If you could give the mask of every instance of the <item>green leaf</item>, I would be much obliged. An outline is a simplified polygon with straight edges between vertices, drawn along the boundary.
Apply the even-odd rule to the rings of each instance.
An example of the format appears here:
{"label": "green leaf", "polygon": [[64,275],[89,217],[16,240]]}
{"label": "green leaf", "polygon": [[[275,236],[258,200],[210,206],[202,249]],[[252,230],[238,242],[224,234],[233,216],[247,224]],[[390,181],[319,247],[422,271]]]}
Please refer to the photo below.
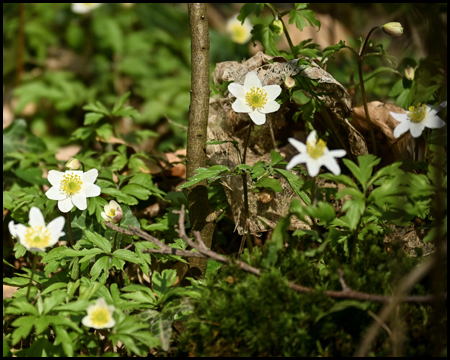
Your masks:
{"label": "green leaf", "polygon": [[113,115],[117,115],[115,113],[123,106],[130,96],[131,94],[131,92],[128,92],[122,96],[115,104],[113,109],[112,112]]}
{"label": "green leaf", "polygon": [[135,197],[125,194],[124,195],[121,191],[114,188],[104,188],[106,189],[102,189],[102,192],[106,194],[110,195],[115,198],[118,202],[122,202],[128,205],[138,205],[138,201]]}
{"label": "green leaf", "polygon": [[176,281],[177,279],[176,269],[165,269],[160,273],[156,271],[153,274],[152,279],[153,285],[153,289],[160,298]]}
{"label": "green leaf", "polygon": [[117,249],[113,254],[113,256],[123,260],[131,262],[137,264],[141,264],[142,262],[142,260],[134,253],[128,250],[122,249]]}
{"label": "green leaf", "polygon": [[93,124],[95,124],[106,115],[102,114],[104,113],[98,113],[90,112],[85,115],[84,124],[85,126]]}
{"label": "green leaf", "polygon": [[265,48],[266,54],[275,56],[280,54],[276,45],[274,38],[276,35],[275,31],[269,26],[261,24],[255,24],[251,32],[253,41],[259,41]]}
{"label": "green leaf", "polygon": [[377,165],[381,160],[380,158],[376,158],[373,154],[368,154],[363,156],[358,156],[359,167],[349,159],[343,159],[343,161],[363,187],[365,193],[367,189],[368,181],[372,174],[373,167]]}
{"label": "green leaf", "polygon": [[20,151],[37,154],[40,154],[46,151],[46,146],[44,142],[38,137],[31,133],[31,132],[28,128],[26,121],[22,119],[15,119],[11,124],[11,125],[4,129],[3,134],[3,152],[4,156],[9,153],[14,152]]}
{"label": "green leaf", "polygon": [[298,8],[291,10],[289,14],[290,20],[289,18],[289,23],[292,24],[295,22],[297,28],[302,32],[303,28],[307,26],[307,21],[312,27],[316,27],[316,26],[320,29],[321,24],[319,20],[317,20],[313,11],[311,10],[301,10],[301,8],[297,9]]}
{"label": "green leaf", "polygon": [[261,187],[270,189],[276,192],[281,192],[284,190],[283,189],[279,181],[275,179],[267,177],[264,177],[255,183],[254,187]]}
{"label": "green leaf", "polygon": [[107,273],[111,266],[110,261],[110,257],[108,256],[103,256],[95,262],[95,263],[92,267],[91,272],[90,270],[91,278],[92,280],[96,280],[99,276],[102,271],[102,270],[106,272]]}
{"label": "green leaf", "polygon": [[326,173],[318,175],[319,177],[327,180],[332,181],[343,184],[345,186],[357,189],[358,187],[353,181],[352,179],[347,176],[342,174],[337,176],[330,173]]}
{"label": "green leaf", "polygon": [[17,344],[21,339],[25,339],[30,333],[32,328],[36,321],[37,317],[33,316],[25,316],[19,318],[15,320],[10,325],[18,328],[14,330],[14,331],[12,335],[12,344],[13,346]]}
{"label": "green leaf", "polygon": [[87,230],[85,232],[87,239],[103,250],[107,253],[109,254],[111,251],[111,245],[107,239],[96,233],[92,233],[91,231]]}
{"label": "green leaf", "polygon": [[271,157],[271,166],[274,166],[280,162],[284,159],[284,156],[283,156],[277,152],[273,150],[272,149],[270,153]]}
{"label": "green leaf", "polygon": [[189,187],[202,181],[207,179],[211,180],[215,180],[221,173],[226,172],[224,171],[230,172],[229,168],[225,166],[221,165],[215,165],[209,168],[199,168],[195,170],[196,175],[192,177],[185,183],[177,188],[177,189],[181,189]]}
{"label": "green leaf", "polygon": [[291,187],[293,189],[297,196],[299,196],[306,204],[310,204],[310,199],[308,195],[303,191],[301,191],[302,186],[304,185],[304,181],[302,179],[291,172],[286,170],[274,168],[274,171],[280,175],[287,180]]}
{"label": "green leaf", "polygon": [[72,340],[66,330],[61,326],[54,326],[53,329],[55,332],[56,337],[54,345],[61,345],[63,349],[65,354],[69,357],[73,357],[74,353],[74,345]]}
{"label": "green leaf", "polygon": [[263,9],[264,7],[264,3],[245,3],[241,8],[240,13],[237,18],[243,24],[245,19],[252,13],[254,13],[258,17]]}
{"label": "green leaf", "polygon": [[131,195],[141,200],[147,200],[152,194],[152,192],[146,188],[140,185],[134,184],[130,184],[121,188],[122,193],[126,194]]}
{"label": "green leaf", "polygon": [[334,304],[332,308],[326,312],[318,316],[315,321],[316,323],[322,318],[332,313],[341,311],[350,307],[355,307],[360,310],[365,311],[367,310],[371,303],[367,301],[365,302],[358,301],[354,300],[344,300],[338,302]]}
{"label": "green leaf", "polygon": [[68,284],[59,282],[51,285],[41,292],[41,296],[51,292],[58,289],[65,288],[68,286],[66,285]]}

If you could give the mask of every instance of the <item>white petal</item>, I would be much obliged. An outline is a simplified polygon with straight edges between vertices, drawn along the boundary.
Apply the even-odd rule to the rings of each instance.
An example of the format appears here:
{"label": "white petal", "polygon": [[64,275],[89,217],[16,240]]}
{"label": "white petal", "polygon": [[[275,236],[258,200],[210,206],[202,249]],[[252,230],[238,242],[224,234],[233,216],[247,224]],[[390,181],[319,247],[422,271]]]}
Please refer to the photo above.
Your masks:
{"label": "white petal", "polygon": [[396,120],[400,122],[404,122],[407,119],[408,115],[406,113],[402,114],[403,113],[398,113],[390,112],[390,115]]}
{"label": "white petal", "polygon": [[256,72],[252,71],[254,72],[249,72],[246,76],[244,83],[244,92],[246,93],[253,87],[262,88],[262,85],[260,80]]}
{"label": "white petal", "polygon": [[51,185],[59,188],[61,182],[63,178],[64,174],[65,173],[54,170],[50,170],[47,178]]}
{"label": "white petal", "polygon": [[275,112],[279,110],[280,106],[276,101],[269,101],[263,108],[259,110],[260,112],[265,114]]}
{"label": "white petal", "polygon": [[315,130],[313,130],[308,136],[306,141],[310,143],[315,144],[317,140],[317,135]]}
{"label": "white petal", "polygon": [[443,102],[434,108],[434,109],[436,112],[440,112],[441,110],[447,106],[447,101],[445,101]]}
{"label": "white petal", "polygon": [[263,87],[263,89],[267,92],[268,102],[270,102],[276,99],[280,94],[282,89],[281,88],[279,85],[268,85]]}
{"label": "white petal", "polygon": [[86,196],[83,195],[85,194],[79,193],[77,194],[75,194],[72,198],[72,203],[80,210],[85,210],[87,207],[87,203]]}
{"label": "white petal", "polygon": [[412,136],[412,137],[416,138],[420,136],[422,133],[425,127],[422,123],[417,123],[411,122],[410,127],[410,132]]}
{"label": "white petal", "polygon": [[111,207],[115,209],[121,208],[120,207],[120,206],[115,200],[111,200],[109,204],[110,206]]}
{"label": "white petal", "polygon": [[101,193],[101,188],[97,185],[90,183],[86,183],[88,184],[83,184],[83,187],[80,193],[78,194],[83,194],[84,197],[92,197],[99,196]]}
{"label": "white petal", "polygon": [[238,97],[232,105],[233,110],[238,113],[249,113],[253,111],[251,107],[242,99]]}
{"label": "white petal", "polygon": [[[89,315],[84,316],[86,317],[83,317],[82,321],[81,321],[83,325],[85,325],[87,327],[93,327],[93,324],[92,323]],[[87,313],[89,314],[89,312]]]}
{"label": "white petal", "polygon": [[435,128],[440,128],[444,126],[445,126],[445,121],[444,121],[438,116],[437,115],[427,114],[427,115],[421,123],[425,126],[425,127],[434,129]]}
{"label": "white petal", "polygon": [[17,237],[16,226],[15,224],[14,226],[14,222],[12,219],[8,224],[8,228],[10,233],[12,237]]}
{"label": "white petal", "polygon": [[309,156],[306,154],[297,154],[299,155],[295,155],[290,161],[286,167],[287,170],[290,170],[297,165],[304,163],[309,159]]}
{"label": "white petal", "polygon": [[318,160],[320,159],[315,159],[309,158],[307,162],[306,163],[308,172],[311,177],[313,177],[317,176],[320,170],[321,165],[322,165],[321,161]]}
{"label": "white petal", "polygon": [[228,85],[228,88],[229,92],[237,98],[245,98],[245,93],[243,85],[236,83],[232,83]]}
{"label": "white petal", "polygon": [[96,169],[92,169],[82,174],[81,179],[83,183],[94,183],[98,176],[98,170]]}
{"label": "white petal", "polygon": [[41,210],[36,207],[32,207],[30,210],[29,215],[29,224],[31,227],[40,226],[45,227],[45,221],[42,213]]}
{"label": "white petal", "polygon": [[66,199],[58,201],[58,207],[61,212],[66,213],[70,211],[73,207],[73,204],[71,198],[67,197]]}
{"label": "white petal", "polygon": [[105,212],[101,212],[101,215],[105,221],[112,222],[112,221],[111,217],[106,214]]}
{"label": "white petal", "polygon": [[25,241],[25,233],[27,229],[28,228],[24,225],[22,224],[19,224],[15,225],[16,238],[18,239],[20,243],[28,249],[29,247],[29,246]]}
{"label": "white petal", "polygon": [[341,170],[337,161],[334,157],[330,156],[326,156],[328,157],[323,157],[322,160],[323,165],[329,169],[334,175],[339,175],[341,172]]}
{"label": "white petal", "polygon": [[403,121],[395,128],[393,134],[395,138],[396,138],[400,137],[403,133],[407,132],[410,128],[411,122],[409,121]]}
{"label": "white petal", "polygon": [[58,241],[60,237],[64,236],[65,233],[62,231],[64,227],[65,221],[64,217],[62,216],[61,216],[56,218],[49,223],[47,227],[50,232],[52,235],[52,244],[47,246],[51,246],[53,245]]}
{"label": "white petal", "polygon": [[292,138],[288,138],[288,140],[292,146],[294,146],[298,152],[299,151],[301,153],[305,153],[307,152],[307,148],[305,144],[296,139]]}
{"label": "white petal", "polygon": [[261,113],[257,111],[252,111],[254,112],[249,113],[249,115],[252,121],[257,125],[261,125],[265,123],[266,121],[266,115]]}
{"label": "white petal", "polygon": [[338,158],[340,158],[346,155],[347,154],[345,150],[339,149],[335,149],[337,150],[331,150],[326,154],[329,154],[333,157]]}
{"label": "white petal", "polygon": [[50,188],[45,194],[50,200],[64,200],[67,196],[59,190],[59,185],[58,185]]}

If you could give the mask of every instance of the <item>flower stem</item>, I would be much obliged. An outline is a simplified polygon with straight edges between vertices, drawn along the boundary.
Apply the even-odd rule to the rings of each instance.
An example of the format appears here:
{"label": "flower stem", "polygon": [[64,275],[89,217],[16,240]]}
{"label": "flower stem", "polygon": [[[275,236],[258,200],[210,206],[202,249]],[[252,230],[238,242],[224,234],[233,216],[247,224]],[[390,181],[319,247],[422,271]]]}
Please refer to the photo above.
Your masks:
{"label": "flower stem", "polygon": [[26,298],[28,299],[29,297],[32,284],[33,280],[34,273],[36,269],[37,265],[37,254],[33,254],[33,260],[31,272],[29,285],[28,286],[27,294]]}
{"label": "flower stem", "polygon": [[67,214],[68,224],[69,234],[69,238],[71,247],[75,246],[74,245],[72,230],[71,223],[71,215],[70,217],[71,212],[70,210]]}
{"label": "flower stem", "polygon": [[[251,239],[249,231],[250,231],[249,220],[249,211],[248,194],[247,177],[247,173],[244,171],[242,175],[243,184],[244,202],[245,219],[244,230],[246,235],[247,245],[250,251],[252,251],[252,246]],[[246,139],[244,145],[244,150],[242,160],[242,164],[245,164],[248,145],[253,124],[251,120],[249,128]]]}
{"label": "flower stem", "polygon": [[285,12],[280,14],[270,3],[265,3],[265,4],[272,12],[274,16],[274,18],[280,20],[283,26],[283,30],[286,36],[286,38],[290,47],[291,50],[294,54],[294,46],[286,26],[283,20],[282,21],[282,16],[283,16],[290,12]]}
{"label": "flower stem", "polygon": [[363,75],[362,70],[362,66],[363,54],[367,45],[370,36],[373,31],[381,27],[378,26],[371,29],[368,34],[362,47],[357,58],[358,72],[359,76],[362,99],[364,107],[366,121],[371,135],[373,155],[377,156],[377,148],[374,131],[370,116],[368,109],[367,100],[364,83]]}
{"label": "flower stem", "polygon": [[[117,239],[118,232],[116,230],[114,240],[113,251],[111,252],[115,252],[116,249]],[[120,222],[116,225],[120,227]]]}

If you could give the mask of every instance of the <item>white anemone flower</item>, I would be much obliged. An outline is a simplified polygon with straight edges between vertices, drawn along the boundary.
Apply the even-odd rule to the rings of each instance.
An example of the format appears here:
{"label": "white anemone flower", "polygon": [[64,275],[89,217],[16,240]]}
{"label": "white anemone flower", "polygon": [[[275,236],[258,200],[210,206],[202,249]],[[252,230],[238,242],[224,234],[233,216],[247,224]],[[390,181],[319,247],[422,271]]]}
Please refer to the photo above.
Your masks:
{"label": "white anemone flower", "polygon": [[40,252],[45,251],[46,247],[50,247],[57,243],[60,237],[64,236],[65,233],[61,231],[64,227],[65,221],[63,215],[53,220],[46,226],[43,215],[40,209],[36,207],[31,207],[29,214],[29,228],[22,224],[16,224],[12,221],[9,222],[8,227],[11,235],[19,240],[20,244],[30,251]]}
{"label": "white anemone flower", "polygon": [[72,3],[71,9],[74,13],[81,14],[88,13],[102,5],[102,3]]}
{"label": "white anemone flower", "polygon": [[54,170],[49,171],[48,180],[52,186],[46,193],[46,195],[49,199],[58,201],[58,207],[61,212],[67,213],[75,206],[81,210],[85,210],[87,207],[87,197],[94,197],[100,195],[101,191],[100,187],[94,184],[94,183],[98,176],[98,172],[96,169],[92,169],[86,172],[80,171],[69,171],[61,172]]}
{"label": "white anemone flower", "polygon": [[100,329],[111,328],[115,325],[115,321],[113,315],[115,307],[111,305],[107,305],[105,300],[102,298],[98,298],[95,305],[89,305],[87,309],[87,314],[82,320],[82,324],[88,327],[96,329]]}
{"label": "white anemone flower", "polygon": [[123,214],[122,210],[120,206],[116,201],[112,200],[111,199],[110,203],[104,206],[104,212],[101,212],[101,215],[103,218],[105,220],[112,223],[117,223],[122,219],[123,215]]}
{"label": "white anemone flower", "polygon": [[263,86],[256,72],[250,72],[246,76],[243,85],[236,83],[229,84],[228,89],[232,95],[236,97],[235,101],[232,105],[233,110],[238,113],[248,113],[253,122],[258,125],[263,125],[266,121],[266,114],[276,112],[281,106],[274,100],[281,94],[281,87],[278,85],[269,85]]}
{"label": "white anemone flower", "polygon": [[391,116],[400,123],[394,130],[394,137],[397,138],[401,135],[409,130],[413,138],[416,138],[420,136],[425,128],[442,128],[446,123],[436,114],[448,105],[446,101],[445,101],[433,109],[430,105],[419,104],[415,107],[411,106],[405,114],[390,112]]}
{"label": "white anemone flower", "polygon": [[320,168],[322,165],[326,167],[335,175],[340,175],[341,170],[335,158],[339,158],[346,155],[346,150],[329,150],[326,145],[326,142],[321,139],[316,140],[316,131],[313,130],[307,138],[306,145],[303,143],[293,138],[289,138],[288,140],[301,154],[296,155],[291,159],[286,168],[288,170],[299,164],[306,163],[308,172],[311,177],[315,177],[319,172]]}
{"label": "white anemone flower", "polygon": [[243,24],[237,18],[238,14],[234,15],[236,16],[230,18],[227,23],[226,28],[227,33],[231,36],[231,40],[239,44],[245,44],[250,40],[251,36],[251,31],[253,27],[251,23],[248,18],[245,19]]}

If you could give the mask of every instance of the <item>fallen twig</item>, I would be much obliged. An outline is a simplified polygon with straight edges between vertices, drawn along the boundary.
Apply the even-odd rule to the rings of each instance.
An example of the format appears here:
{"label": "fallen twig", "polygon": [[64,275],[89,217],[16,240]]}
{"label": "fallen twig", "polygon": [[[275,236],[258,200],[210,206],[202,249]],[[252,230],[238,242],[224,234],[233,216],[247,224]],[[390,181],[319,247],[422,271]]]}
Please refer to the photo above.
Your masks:
{"label": "fallen twig", "polygon": [[[202,239],[199,232],[194,232],[195,242],[188,237],[185,230],[185,214],[184,205],[180,211],[175,210],[174,213],[179,214],[179,218],[178,235],[185,241],[188,246],[197,251],[175,249],[168,246],[152,236],[141,230],[131,226],[129,230],[116,226],[110,223],[105,223],[106,226],[118,232],[134,236],[138,236],[157,245],[161,249],[146,249],[147,253],[174,255],[186,257],[192,257],[209,259],[214,260],[227,265],[236,265],[242,270],[255,275],[260,276],[262,271],[240,260],[235,260],[221,255],[207,248]],[[412,296],[402,296],[397,299],[396,297],[365,293],[352,290],[345,284],[342,271],[339,272],[340,282],[343,288],[341,291],[324,291],[324,294],[335,299],[351,299],[381,303],[387,303],[387,307],[393,302],[418,303],[429,303],[436,299],[435,295]],[[312,293],[316,291],[315,289],[300,285],[292,282],[288,282],[289,287],[294,291],[301,293]],[[447,299],[447,294],[441,294],[442,298]],[[426,261],[427,265],[432,259]],[[402,294],[406,293],[408,291],[403,291]],[[380,315],[380,319],[385,319]]]}

